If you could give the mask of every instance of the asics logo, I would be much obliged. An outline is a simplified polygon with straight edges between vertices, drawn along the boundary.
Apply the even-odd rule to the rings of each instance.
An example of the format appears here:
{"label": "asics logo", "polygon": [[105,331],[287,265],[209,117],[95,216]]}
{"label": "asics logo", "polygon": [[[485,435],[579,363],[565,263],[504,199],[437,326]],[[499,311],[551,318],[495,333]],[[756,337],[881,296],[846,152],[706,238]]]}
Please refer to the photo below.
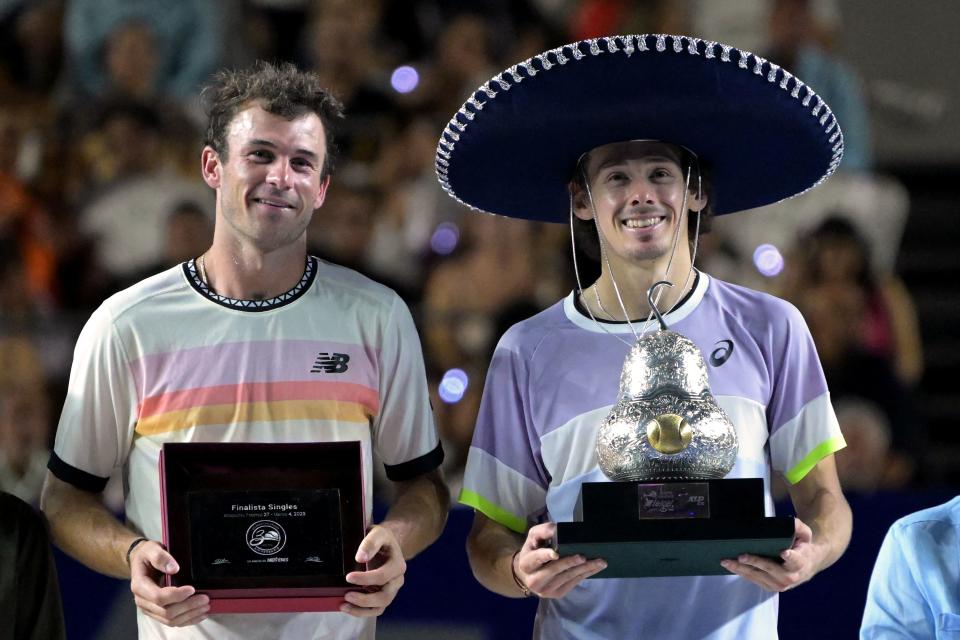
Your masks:
{"label": "asics logo", "polygon": [[724,364],[732,354],[734,349],[734,343],[728,339],[726,340],[721,340],[716,343],[718,347],[710,353],[709,360],[711,365],[718,367]]}

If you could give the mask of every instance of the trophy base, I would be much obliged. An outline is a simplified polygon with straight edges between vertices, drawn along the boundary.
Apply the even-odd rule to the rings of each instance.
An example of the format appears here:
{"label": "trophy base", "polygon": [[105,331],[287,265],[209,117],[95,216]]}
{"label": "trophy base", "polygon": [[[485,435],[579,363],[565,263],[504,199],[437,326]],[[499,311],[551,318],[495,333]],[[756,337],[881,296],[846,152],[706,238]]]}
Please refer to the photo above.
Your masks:
{"label": "trophy base", "polygon": [[[609,566],[591,578],[619,578],[724,575],[729,573],[720,564],[721,560],[734,558],[744,553],[779,559],[779,553],[791,546],[795,530],[794,518],[790,517],[764,517],[763,482],[759,479],[735,479],[731,480],[696,480],[676,482],[624,482],[584,483],[575,515],[579,521],[558,524],[553,546],[561,556],[580,554],[587,558],[603,558]],[[663,506],[663,496],[683,496],[688,502]],[[657,509],[649,509],[651,491],[657,492]],[[691,507],[690,495],[706,497]]]}
{"label": "trophy base", "polygon": [[788,516],[745,521],[650,521],[634,522],[614,530],[574,522],[558,524],[556,549],[561,556],[580,554],[587,558],[602,558],[608,562],[608,568],[590,577],[595,578],[622,578],[707,575],[725,575],[729,573],[720,564],[720,560],[734,558],[743,553],[778,558],[780,552],[791,546],[794,533],[794,520]]}

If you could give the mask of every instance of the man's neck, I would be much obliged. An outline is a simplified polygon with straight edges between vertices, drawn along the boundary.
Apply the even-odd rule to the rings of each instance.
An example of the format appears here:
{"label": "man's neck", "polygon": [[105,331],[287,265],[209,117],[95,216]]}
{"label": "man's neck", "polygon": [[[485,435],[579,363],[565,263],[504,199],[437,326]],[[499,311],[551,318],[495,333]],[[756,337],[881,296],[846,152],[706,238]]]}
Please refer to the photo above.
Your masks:
{"label": "man's neck", "polygon": [[262,252],[253,247],[236,243],[215,243],[198,261],[199,270],[207,285],[219,295],[240,300],[258,300],[274,298],[294,288],[303,276],[306,258],[306,239],[268,253]]}
{"label": "man's neck", "polygon": [[[659,281],[664,280],[671,282],[673,287],[662,286],[654,297],[658,308],[662,313],[666,313],[685,296],[694,282],[689,257],[678,251],[668,273],[666,269],[668,258],[626,265],[620,264],[603,264],[601,275],[594,286],[584,294],[584,302],[592,311],[599,311],[605,319],[619,320],[645,318],[649,315],[650,309],[647,299],[647,293],[651,286]],[[614,279],[627,313],[626,319],[614,285]],[[596,297],[599,296],[601,305],[597,305]]]}

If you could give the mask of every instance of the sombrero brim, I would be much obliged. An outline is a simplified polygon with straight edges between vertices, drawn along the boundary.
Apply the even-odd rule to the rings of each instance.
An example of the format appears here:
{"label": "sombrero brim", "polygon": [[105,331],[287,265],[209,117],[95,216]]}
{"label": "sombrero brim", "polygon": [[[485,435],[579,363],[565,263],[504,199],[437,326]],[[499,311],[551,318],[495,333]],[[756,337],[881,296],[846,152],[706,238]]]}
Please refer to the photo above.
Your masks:
{"label": "sombrero brim", "polygon": [[843,137],[832,111],[814,91],[787,71],[758,56],[726,45],[683,36],[657,35],[628,35],[582,41],[551,50],[505,70],[479,88],[444,129],[437,151],[436,168],[442,186],[452,197],[474,209],[524,219],[566,222],[570,203],[567,188],[580,155],[603,144],[637,139],[658,140],[686,146],[712,170],[714,213],[719,215],[770,204],[809,190],[837,170],[843,151]]}

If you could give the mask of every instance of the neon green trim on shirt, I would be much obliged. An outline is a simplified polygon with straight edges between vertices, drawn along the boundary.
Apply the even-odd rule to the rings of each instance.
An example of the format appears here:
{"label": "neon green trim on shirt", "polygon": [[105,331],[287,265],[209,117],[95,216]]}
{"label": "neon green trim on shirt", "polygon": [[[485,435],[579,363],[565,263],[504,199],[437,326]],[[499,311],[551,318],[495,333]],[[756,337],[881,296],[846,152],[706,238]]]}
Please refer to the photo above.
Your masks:
{"label": "neon green trim on shirt", "polygon": [[526,520],[513,514],[494,504],[475,492],[464,489],[462,489],[459,498],[459,502],[463,504],[474,508],[496,522],[520,534],[525,534],[527,530],[527,525]]}
{"label": "neon green trim on shirt", "polygon": [[795,484],[804,478],[810,470],[814,468],[821,460],[846,446],[845,440],[840,434],[822,443],[814,449],[798,463],[795,467],[784,474],[786,480],[792,484]]}

